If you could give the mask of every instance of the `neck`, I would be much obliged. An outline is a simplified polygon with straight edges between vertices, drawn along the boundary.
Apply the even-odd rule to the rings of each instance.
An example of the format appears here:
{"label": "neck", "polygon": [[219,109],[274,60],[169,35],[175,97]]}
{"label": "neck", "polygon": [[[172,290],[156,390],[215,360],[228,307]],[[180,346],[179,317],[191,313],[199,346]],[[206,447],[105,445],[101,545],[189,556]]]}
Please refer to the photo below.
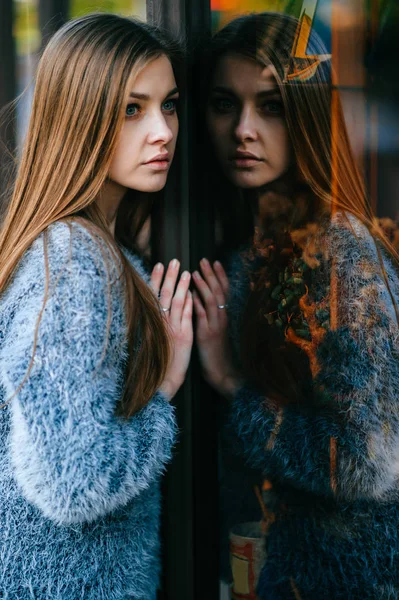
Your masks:
{"label": "neck", "polygon": [[105,183],[96,201],[96,202],[106,219],[110,232],[114,238],[115,233],[115,227],[118,210],[121,202],[127,190],[127,188],[116,183],[108,179]]}
{"label": "neck", "polygon": [[270,226],[274,227],[278,226],[296,229],[311,220],[315,219],[318,216],[315,214],[316,206],[314,202],[314,197],[308,186],[299,184],[294,185],[293,181],[282,180],[280,179],[257,190],[256,197],[253,204],[254,222],[261,230],[266,229]]}

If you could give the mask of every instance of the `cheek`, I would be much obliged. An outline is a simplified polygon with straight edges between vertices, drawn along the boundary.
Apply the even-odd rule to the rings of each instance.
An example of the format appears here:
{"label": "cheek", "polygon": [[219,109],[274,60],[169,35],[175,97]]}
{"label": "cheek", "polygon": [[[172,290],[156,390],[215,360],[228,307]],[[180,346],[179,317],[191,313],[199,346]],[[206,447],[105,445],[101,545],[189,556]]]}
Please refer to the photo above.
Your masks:
{"label": "cheek", "polygon": [[109,172],[110,178],[117,179],[124,175],[128,168],[129,164],[127,157],[126,152],[124,152],[122,148],[118,148],[113,157],[110,168]]}
{"label": "cheek", "polygon": [[119,147],[118,147],[115,152],[113,156],[109,170],[109,176],[113,179],[117,178],[119,174],[123,169],[122,164],[122,157],[119,151]]}
{"label": "cheek", "polygon": [[280,159],[284,166],[284,168],[288,168],[288,167],[292,161],[293,151],[291,141],[286,127],[284,127],[284,131],[282,132],[281,139],[281,159]]}
{"label": "cheek", "polygon": [[283,120],[275,119],[275,120],[264,126],[264,131],[263,136],[266,141],[266,151],[269,158],[276,166],[282,168],[288,166],[291,160],[291,156],[292,152],[291,147],[291,143],[286,125]]}
{"label": "cheek", "polygon": [[110,175],[123,172],[134,164],[136,155],[137,155],[139,146],[138,140],[140,136],[136,130],[134,134],[126,124],[119,137],[117,145],[111,164],[110,171]]}
{"label": "cheek", "polygon": [[147,134],[146,129],[139,123],[132,121],[127,123],[124,129],[120,138],[119,144],[120,148],[120,154],[124,153],[137,154],[139,150],[142,146]]}
{"label": "cheek", "polygon": [[226,116],[222,117],[209,114],[206,119],[207,127],[211,140],[215,148],[217,155],[222,156],[225,152],[229,142],[231,128],[231,124],[230,120]]}

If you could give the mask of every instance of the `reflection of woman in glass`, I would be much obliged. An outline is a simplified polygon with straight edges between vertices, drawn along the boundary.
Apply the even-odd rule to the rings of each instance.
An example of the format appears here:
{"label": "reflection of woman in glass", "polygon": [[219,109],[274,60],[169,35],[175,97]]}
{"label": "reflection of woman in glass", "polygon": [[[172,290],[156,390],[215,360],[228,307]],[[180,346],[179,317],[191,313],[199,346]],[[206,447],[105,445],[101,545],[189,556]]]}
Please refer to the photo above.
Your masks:
{"label": "reflection of woman in glass", "polygon": [[[112,15],[89,15],[66,24],[50,41],[39,64],[31,119],[10,205],[0,235],[0,596],[12,600],[128,600],[155,600],[160,568],[159,547],[160,476],[171,456],[176,430],[174,411],[170,401],[184,380],[192,343],[190,277],[187,271],[178,282],[178,261],[171,262],[162,285],[163,267],[155,268],[150,281],[135,251],[136,240],[150,207],[149,193],[163,189],[174,153],[178,128],[176,109],[178,93],[171,61],[175,51],[152,27]],[[160,304],[154,294],[160,290]]]}
{"label": "reflection of woman in glass", "polygon": [[[267,13],[238,18],[215,36],[210,50],[210,92],[206,118],[218,162],[226,180],[240,191],[238,210],[232,194],[223,197],[224,211],[233,214],[249,205],[253,214],[253,243],[232,255],[229,280],[220,264],[201,261],[201,274],[194,273],[198,344],[205,377],[212,386],[230,400],[230,427],[237,451],[245,455],[249,466],[260,469],[273,486],[268,499],[267,558],[259,580],[258,593],[261,599],[288,598],[398,598],[399,457],[399,354],[397,253],[376,227],[352,155],[338,98],[330,83],[329,64],[319,40],[312,34],[307,51],[313,58],[293,58],[298,21],[285,16]],[[233,348],[226,331],[229,324]]]}

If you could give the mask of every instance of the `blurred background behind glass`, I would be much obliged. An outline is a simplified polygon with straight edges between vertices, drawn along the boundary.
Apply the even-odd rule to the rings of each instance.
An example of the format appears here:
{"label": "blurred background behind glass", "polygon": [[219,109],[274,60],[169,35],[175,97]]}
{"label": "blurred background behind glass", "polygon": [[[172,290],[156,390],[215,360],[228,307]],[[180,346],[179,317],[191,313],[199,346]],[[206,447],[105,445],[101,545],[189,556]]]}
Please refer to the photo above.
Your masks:
{"label": "blurred background behind glass", "polygon": [[[16,91],[17,95],[21,94],[31,83],[37,65],[38,55],[43,41],[42,30],[48,27],[49,23],[40,23],[41,18],[45,20],[46,11],[45,0],[39,4],[39,0],[14,0],[14,32],[17,66]],[[146,20],[146,0],[73,0],[67,1],[61,0],[59,17],[60,21],[65,21],[78,16],[97,11],[115,13],[126,16],[136,16],[143,20]],[[17,145],[20,146],[25,132],[29,113],[32,90],[30,86],[23,101],[17,104]],[[50,29],[54,31],[57,19],[53,19],[50,23]],[[42,18],[40,12],[43,6]]]}

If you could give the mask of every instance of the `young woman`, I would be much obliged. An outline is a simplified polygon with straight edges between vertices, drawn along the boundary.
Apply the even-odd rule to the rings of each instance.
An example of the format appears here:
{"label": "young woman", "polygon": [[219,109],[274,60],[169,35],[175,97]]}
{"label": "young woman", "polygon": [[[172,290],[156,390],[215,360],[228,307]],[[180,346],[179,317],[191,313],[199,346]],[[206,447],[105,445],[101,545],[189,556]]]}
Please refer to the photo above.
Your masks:
{"label": "young woman", "polygon": [[50,41],[40,61],[30,123],[9,207],[1,230],[0,247],[0,445],[0,597],[12,600],[134,600],[155,599],[160,569],[159,543],[160,477],[170,459],[177,428],[171,400],[184,380],[192,344],[190,277],[186,271],[178,281],[179,263],[173,259],[163,281],[163,265],[157,265],[149,279],[135,251],[135,240],[150,210],[149,194],[163,188],[174,153],[178,128],[176,109],[178,94],[172,63],[174,48],[149,26],[113,15],[94,14],[68,22]]}
{"label": "young woman", "polygon": [[[399,385],[399,298],[398,255],[374,221],[352,154],[336,89],[331,86],[329,60],[316,35],[310,36],[305,58],[296,58],[295,48],[300,45],[298,21],[285,15],[265,13],[238,18],[216,35],[211,45],[207,123],[219,167],[230,186],[229,193],[220,199],[227,214],[240,216],[241,239],[249,242],[232,256],[228,279],[220,263],[200,262],[201,272],[194,272],[198,343],[204,374],[209,383],[230,401],[229,431],[236,451],[245,455],[248,466],[260,470],[268,481],[266,559],[258,585],[259,599],[399,599],[398,539],[399,519],[399,406],[397,400]],[[252,243],[248,240],[243,213],[248,205],[252,210]],[[239,190],[238,204],[234,204],[233,189]]]}

